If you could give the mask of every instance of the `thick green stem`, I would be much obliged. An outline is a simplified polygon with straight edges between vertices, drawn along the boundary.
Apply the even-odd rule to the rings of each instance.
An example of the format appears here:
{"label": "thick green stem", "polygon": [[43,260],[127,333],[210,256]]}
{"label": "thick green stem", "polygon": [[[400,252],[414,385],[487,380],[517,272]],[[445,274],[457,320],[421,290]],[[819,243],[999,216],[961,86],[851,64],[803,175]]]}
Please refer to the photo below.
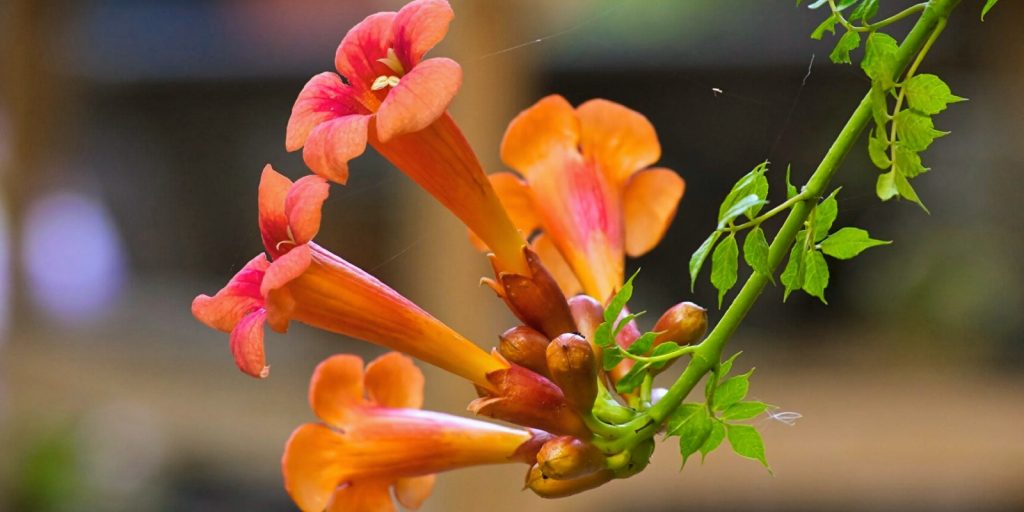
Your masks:
{"label": "thick green stem", "polygon": [[[675,410],[703,377],[719,363],[724,346],[747,314],[769,281],[768,276],[755,272],[749,278],[713,330],[694,352],[688,366],[659,402],[625,426],[633,435],[621,441],[621,448],[626,448],[654,435],[663,423]],[[804,187],[803,195],[808,198],[795,204],[770,246],[768,261],[773,272],[781,263],[818,199],[823,193],[844,159],[864,129],[872,120],[871,96],[866,94]],[[901,45],[897,57],[897,78],[908,65],[922,50],[936,28],[943,24],[960,0],[931,0],[914,26]]]}

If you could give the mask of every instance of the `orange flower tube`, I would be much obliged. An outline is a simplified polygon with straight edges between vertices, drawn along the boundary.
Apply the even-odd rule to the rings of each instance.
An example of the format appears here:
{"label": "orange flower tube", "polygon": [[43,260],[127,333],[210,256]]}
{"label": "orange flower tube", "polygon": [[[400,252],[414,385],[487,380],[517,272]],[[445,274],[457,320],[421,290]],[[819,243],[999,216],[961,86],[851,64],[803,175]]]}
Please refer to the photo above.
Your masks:
{"label": "orange flower tube", "polygon": [[362,361],[357,356],[345,355],[333,356],[317,366],[311,383],[309,397],[312,408],[323,423],[306,423],[293,432],[285,447],[282,464],[286,490],[302,511],[345,510],[394,510],[390,488],[403,506],[416,510],[431,493],[436,473],[469,466],[515,462],[533,463],[540,448],[551,436],[542,432],[514,429],[434,412],[418,410],[423,401],[423,375],[408,358],[396,353],[389,353],[368,364],[364,372]]}

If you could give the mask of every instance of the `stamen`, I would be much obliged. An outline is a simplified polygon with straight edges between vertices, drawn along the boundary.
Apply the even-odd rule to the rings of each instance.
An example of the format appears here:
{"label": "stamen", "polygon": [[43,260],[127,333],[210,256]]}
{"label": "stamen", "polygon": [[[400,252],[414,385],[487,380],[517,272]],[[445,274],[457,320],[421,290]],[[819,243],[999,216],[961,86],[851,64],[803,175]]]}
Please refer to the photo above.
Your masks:
{"label": "stamen", "polygon": [[378,59],[377,61],[385,65],[395,73],[400,76],[405,74],[404,67],[392,47],[387,49],[387,57]]}
{"label": "stamen", "polygon": [[398,85],[400,81],[400,78],[396,76],[386,76],[382,75],[377,77],[374,81],[371,86],[371,91],[377,91],[383,89],[387,87],[394,87]]}

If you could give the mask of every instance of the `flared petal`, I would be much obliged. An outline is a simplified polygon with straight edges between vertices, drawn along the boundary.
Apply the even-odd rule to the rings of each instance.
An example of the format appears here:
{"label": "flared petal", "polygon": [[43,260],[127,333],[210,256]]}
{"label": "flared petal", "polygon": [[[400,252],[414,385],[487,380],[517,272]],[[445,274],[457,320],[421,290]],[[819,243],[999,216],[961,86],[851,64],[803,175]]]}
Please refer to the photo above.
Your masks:
{"label": "flared petal", "polygon": [[349,175],[348,162],[364,152],[367,144],[367,132],[370,116],[356,114],[337,118],[323,123],[313,129],[306,143],[303,155],[304,162],[317,174],[338,184],[346,184]]}
{"label": "flared petal", "polygon": [[502,205],[517,228],[522,232],[524,236],[528,236],[539,227],[540,221],[532,194],[527,184],[511,173],[503,172],[489,175],[488,177]]}
{"label": "flared petal", "polygon": [[571,105],[562,96],[552,95],[542,99],[528,109],[519,114],[510,124],[502,140],[500,153],[503,162],[527,178],[534,167],[550,159],[561,160],[566,152],[575,151],[579,140],[579,122]]}
{"label": "flared petal", "polygon": [[381,12],[369,16],[349,30],[336,51],[335,62],[336,68],[353,86],[361,89],[368,90],[372,82],[387,67],[376,60],[386,56],[387,48],[392,44],[393,36],[392,27],[396,12]]}
{"label": "flared petal", "polygon": [[260,285],[266,271],[270,264],[265,255],[261,253],[246,264],[229,282],[225,287],[212,297],[205,295],[200,295],[195,298],[191,307],[193,315],[201,322],[210,327],[225,332],[231,332],[244,316],[263,305],[263,297],[260,291]]}
{"label": "flared petal", "polygon": [[422,372],[415,366],[412,359],[397,352],[391,352],[381,356],[367,365],[364,380],[367,393],[370,400],[378,406],[397,408],[410,408],[417,409],[422,407],[423,399],[424,378]]}
{"label": "flared petal", "polygon": [[632,176],[625,189],[623,199],[625,230],[625,251],[630,257],[637,257],[653,249],[664,235],[672,221],[685,188],[684,180],[672,170],[663,168],[656,168],[642,171]]}
{"label": "flared petal", "polygon": [[254,377],[261,378],[268,377],[269,369],[265,362],[264,341],[264,325],[266,317],[266,311],[261,308],[253,311],[244,316],[235,326],[230,335],[230,348],[238,366],[243,372]]}
{"label": "flared petal", "polygon": [[292,433],[286,444],[282,460],[282,470],[286,490],[298,507],[305,512],[325,510],[335,490],[345,477],[344,458],[345,443],[343,437],[337,432],[324,425],[311,423],[302,425]]}
{"label": "flared petal", "polygon": [[462,68],[453,60],[445,58],[431,58],[419,64],[401,79],[399,83],[389,91],[377,112],[376,119],[377,136],[381,142],[386,142],[395,136],[415,132],[426,128],[443,114],[459,89],[462,79]]}
{"label": "flared petal", "polygon": [[389,491],[390,482],[377,480],[378,481],[355,481],[339,487],[335,492],[327,508],[327,512],[397,512]]}
{"label": "flared petal", "polygon": [[436,475],[426,475],[418,477],[402,478],[397,480],[394,486],[395,490],[395,495],[399,502],[405,507],[409,509],[415,510],[419,509],[423,502],[431,495],[436,479]]}
{"label": "flared petal", "polygon": [[264,246],[268,253],[273,256],[280,254],[278,244],[291,238],[288,232],[288,219],[285,206],[286,198],[292,185],[291,180],[274,170],[272,166],[268,164],[263,169],[259,186],[258,197],[259,225]]}
{"label": "flared petal", "polygon": [[580,122],[580,149],[585,159],[594,162],[598,162],[612,183],[621,184],[633,173],[654,163],[660,158],[661,150],[655,130],[646,117],[639,113],[611,101],[600,99],[594,99],[584,103],[575,110]]}
{"label": "flared petal", "polygon": [[425,54],[444,38],[454,14],[450,6],[446,0],[418,0],[405,5],[398,13],[393,22],[394,48],[397,55],[407,69],[417,65]]}
{"label": "flared petal", "polygon": [[537,253],[544,265],[555,280],[566,297],[570,297],[582,292],[582,286],[572,269],[558,250],[548,235],[542,233],[533,239],[531,245],[532,249]]}
{"label": "flared petal", "polygon": [[314,413],[327,424],[343,429],[345,424],[358,414],[357,408],[367,405],[364,398],[363,361],[357,356],[346,354],[331,356],[319,364],[314,371],[309,390],[309,401]]}
{"label": "flared petal", "polygon": [[311,263],[311,250],[307,243],[293,247],[285,253],[274,260],[270,265],[267,270],[260,287],[261,293],[265,297],[272,291],[280,288],[297,278],[308,269]]}
{"label": "flared petal", "polygon": [[328,196],[329,190],[328,183],[323,178],[313,175],[308,175],[296,181],[289,191],[285,200],[285,210],[293,241],[301,246],[314,238],[320,227],[322,206]]}
{"label": "flared petal", "polygon": [[323,72],[313,77],[303,88],[294,105],[287,125],[286,138],[286,149],[291,152],[299,149],[305,145],[310,134],[315,127],[327,121],[348,115],[369,113],[359,102],[353,93],[353,88],[343,82],[340,76],[331,72]]}

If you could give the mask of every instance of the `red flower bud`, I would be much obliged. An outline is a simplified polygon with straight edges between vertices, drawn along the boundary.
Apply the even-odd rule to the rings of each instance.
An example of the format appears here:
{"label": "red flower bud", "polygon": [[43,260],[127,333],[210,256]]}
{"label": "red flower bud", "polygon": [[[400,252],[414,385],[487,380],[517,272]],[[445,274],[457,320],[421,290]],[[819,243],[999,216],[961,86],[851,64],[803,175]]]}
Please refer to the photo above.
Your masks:
{"label": "red flower bud", "polygon": [[507,304],[512,312],[525,324],[553,338],[565,332],[575,332],[576,328],[566,300],[556,281],[543,265],[538,256],[527,245],[522,248],[528,265],[530,275],[526,275],[501,271],[495,258],[491,258],[497,280],[484,279],[482,281],[490,286]]}
{"label": "red flower bud", "polygon": [[708,327],[707,310],[691,302],[681,302],[665,311],[656,324],[653,330],[663,332],[655,339],[655,345],[672,340],[680,345],[689,345],[697,342],[706,334]]}
{"label": "red flower bud", "polygon": [[576,479],[606,468],[606,460],[604,454],[594,445],[569,436],[562,436],[545,442],[536,457],[537,465],[544,476],[559,480]]}
{"label": "red flower bud", "polygon": [[595,356],[590,344],[583,338],[575,334],[565,333],[554,339],[547,347],[546,353],[547,365],[552,379],[561,389],[567,402],[578,411],[589,412],[593,407],[597,394],[597,369],[595,361]]}
{"label": "red flower bud", "polygon": [[522,366],[542,375],[549,376],[546,358],[546,350],[549,343],[549,338],[543,334],[527,326],[520,325],[509,329],[499,336],[500,340],[498,352],[510,362]]}
{"label": "red flower bud", "polygon": [[539,496],[545,498],[559,498],[569,496],[598,487],[611,480],[615,476],[611,470],[601,470],[579,478],[567,480],[559,480],[545,476],[538,465],[534,465],[527,474],[525,487],[530,489]]}

